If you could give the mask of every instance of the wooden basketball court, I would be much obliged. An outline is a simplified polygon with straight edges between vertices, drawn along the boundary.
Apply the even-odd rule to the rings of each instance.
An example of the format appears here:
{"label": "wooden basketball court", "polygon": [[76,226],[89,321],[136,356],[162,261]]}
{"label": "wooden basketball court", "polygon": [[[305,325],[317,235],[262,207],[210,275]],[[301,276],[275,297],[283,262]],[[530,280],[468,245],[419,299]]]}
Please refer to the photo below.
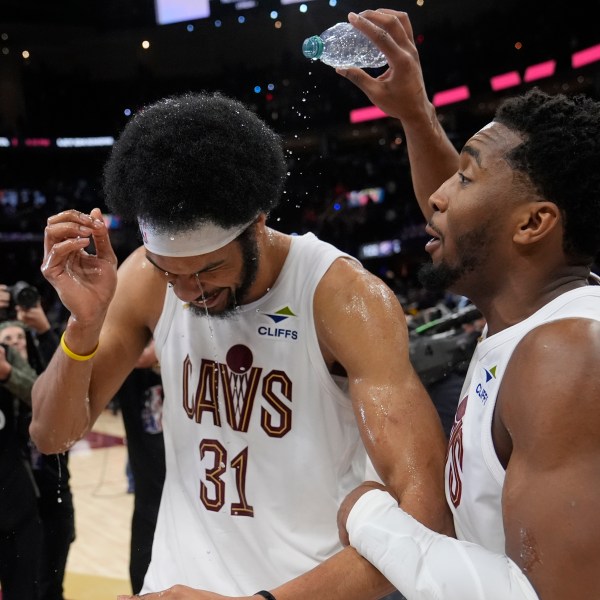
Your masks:
{"label": "wooden basketball court", "polygon": [[71,452],[69,460],[72,493],[74,497],[76,526],[76,539],[70,549],[65,580],[65,600],[108,600],[116,598],[118,594],[131,593],[128,570],[131,514],[133,509],[133,494],[127,493],[127,479],[125,471],[127,459],[127,451],[124,442],[124,430],[120,414],[114,414],[107,409],[100,417],[94,427],[93,435],[77,443]]}

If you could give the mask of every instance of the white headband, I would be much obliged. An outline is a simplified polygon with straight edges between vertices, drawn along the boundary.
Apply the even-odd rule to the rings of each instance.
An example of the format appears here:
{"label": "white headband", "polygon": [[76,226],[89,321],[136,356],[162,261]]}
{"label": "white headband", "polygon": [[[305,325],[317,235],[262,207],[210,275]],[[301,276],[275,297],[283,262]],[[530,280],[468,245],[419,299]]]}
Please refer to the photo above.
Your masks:
{"label": "white headband", "polygon": [[140,219],[139,224],[144,246],[147,250],[158,255],[169,257],[183,257],[196,256],[212,252],[223,247],[235,239],[257,218],[253,217],[249,222],[230,228],[223,228],[211,222],[207,222],[196,225],[194,228],[182,231],[174,232],[159,231],[148,223]]}

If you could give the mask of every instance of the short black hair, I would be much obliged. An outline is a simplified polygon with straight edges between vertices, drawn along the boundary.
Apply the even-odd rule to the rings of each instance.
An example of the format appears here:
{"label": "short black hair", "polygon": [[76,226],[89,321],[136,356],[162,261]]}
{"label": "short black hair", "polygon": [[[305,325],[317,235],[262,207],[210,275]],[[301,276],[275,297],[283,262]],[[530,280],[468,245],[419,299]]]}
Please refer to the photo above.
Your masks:
{"label": "short black hair", "polygon": [[498,107],[494,120],[515,131],[523,138],[523,142],[511,151],[507,158],[511,167],[525,173],[541,196],[557,205],[561,211],[564,222],[564,250],[573,260],[591,262],[600,251],[600,103],[582,95],[569,97],[563,94],[550,95],[534,87],[526,93],[506,100]]}
{"label": "short black hair", "polygon": [[199,223],[210,222],[227,228],[250,221],[261,212],[269,213],[279,202],[285,179],[286,167],[281,139],[267,124],[241,102],[218,93],[189,93],[162,99],[141,110],[128,123],[114,145],[104,168],[103,188],[107,207],[128,222],[139,218],[166,231],[184,231]]}

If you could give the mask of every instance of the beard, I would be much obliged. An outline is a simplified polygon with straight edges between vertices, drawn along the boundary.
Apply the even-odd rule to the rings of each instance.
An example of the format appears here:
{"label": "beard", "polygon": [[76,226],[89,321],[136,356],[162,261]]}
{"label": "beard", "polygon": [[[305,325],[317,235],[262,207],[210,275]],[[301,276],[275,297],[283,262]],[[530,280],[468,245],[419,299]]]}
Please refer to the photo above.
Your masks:
{"label": "beard", "polygon": [[453,266],[442,260],[439,264],[428,263],[422,266],[418,273],[418,279],[427,290],[435,292],[451,291],[461,293],[458,289],[454,289],[456,284],[460,285],[466,276],[472,273],[486,260],[489,252],[485,244],[490,235],[490,227],[482,227],[474,231],[469,232],[459,237],[456,243],[458,258],[457,264]]}
{"label": "beard", "polygon": [[251,225],[238,236],[237,240],[240,245],[242,256],[242,263],[241,282],[232,290],[228,290],[229,297],[228,302],[225,308],[216,310],[203,308],[190,303],[190,311],[196,316],[205,317],[209,316],[223,319],[229,318],[235,314],[237,308],[242,304],[250,288],[255,281],[259,265],[259,254],[255,228]]}

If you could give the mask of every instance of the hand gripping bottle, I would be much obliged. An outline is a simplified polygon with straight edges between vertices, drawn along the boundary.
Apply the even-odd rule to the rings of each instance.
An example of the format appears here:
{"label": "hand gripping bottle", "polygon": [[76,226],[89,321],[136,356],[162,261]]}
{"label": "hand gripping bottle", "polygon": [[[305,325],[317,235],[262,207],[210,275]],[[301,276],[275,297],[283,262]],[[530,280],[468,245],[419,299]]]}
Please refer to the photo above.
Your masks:
{"label": "hand gripping bottle", "polygon": [[371,68],[381,67],[387,64],[387,60],[385,56],[369,39],[347,22],[341,22],[330,27],[319,36],[315,35],[303,40],[302,51],[305,57],[312,59],[319,59],[324,63],[333,67],[348,67]]}

